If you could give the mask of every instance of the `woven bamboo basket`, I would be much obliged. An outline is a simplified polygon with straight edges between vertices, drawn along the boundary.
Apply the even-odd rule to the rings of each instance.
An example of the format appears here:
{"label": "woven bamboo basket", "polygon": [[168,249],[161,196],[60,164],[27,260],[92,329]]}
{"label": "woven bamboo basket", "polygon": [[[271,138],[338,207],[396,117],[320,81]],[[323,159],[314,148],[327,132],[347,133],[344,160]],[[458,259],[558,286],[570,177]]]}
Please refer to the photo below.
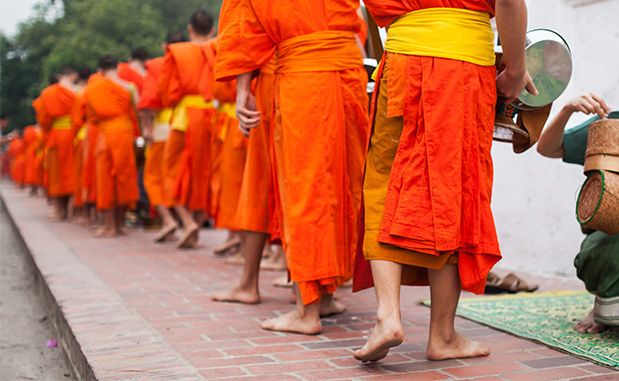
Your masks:
{"label": "woven bamboo basket", "polygon": [[582,226],[588,229],[599,230],[611,235],[619,234],[619,174],[607,171],[598,170],[591,171],[581,190],[579,195],[576,209],[577,219]]}
{"label": "woven bamboo basket", "polygon": [[590,125],[588,134],[588,138],[585,159],[585,171],[600,170],[619,172],[619,119],[601,119]]}

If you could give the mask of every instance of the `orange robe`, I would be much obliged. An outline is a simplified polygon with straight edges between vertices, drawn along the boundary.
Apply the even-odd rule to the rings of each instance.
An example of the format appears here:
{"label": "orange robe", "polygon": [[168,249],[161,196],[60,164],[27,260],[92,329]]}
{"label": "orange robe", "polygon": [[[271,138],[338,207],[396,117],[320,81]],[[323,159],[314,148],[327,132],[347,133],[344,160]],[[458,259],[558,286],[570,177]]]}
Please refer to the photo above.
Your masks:
{"label": "orange robe", "polygon": [[[83,144],[82,181],[82,185],[84,197],[84,202],[88,204],[96,204],[96,191],[97,187],[96,182],[96,148],[99,137],[99,130],[95,122],[86,115],[86,129]],[[87,86],[91,86],[98,80],[104,77],[95,72],[89,79]],[[85,114],[87,111],[87,106],[83,110]]]}
{"label": "orange robe", "polygon": [[23,138],[25,145],[24,179],[25,185],[34,186],[39,185],[40,176],[39,178],[38,157],[41,146],[41,140],[42,138],[40,129],[35,126],[29,126],[24,129]]}
{"label": "orange robe", "polygon": [[46,159],[48,182],[48,196],[53,197],[71,196],[74,191],[73,160],[73,138],[71,130],[70,114],[76,97],[73,91],[58,84],[54,84],[44,89],[39,98],[39,104],[36,108],[39,123],[46,134]]}
{"label": "orange robe", "polygon": [[[494,66],[480,66],[468,62],[439,58],[387,53],[380,65],[373,102],[373,132],[369,148],[364,189],[365,203],[365,232],[364,253],[366,259],[393,261],[404,265],[403,284],[427,284],[427,268],[439,269],[447,263],[457,263],[463,289],[482,294],[488,272],[501,257],[490,204],[493,171],[491,153],[496,93]],[[364,2],[379,26],[387,26],[397,17],[422,8],[451,7],[494,13],[494,0],[427,0],[412,2],[392,0],[368,0]],[[356,276],[355,290],[371,285],[370,281]],[[359,275],[364,271],[363,262],[359,262]]]}
{"label": "orange robe", "polygon": [[76,207],[83,207],[86,201],[84,183],[84,167],[85,145],[85,139],[87,126],[86,121],[86,102],[82,93],[77,98],[71,113],[73,142],[73,165],[75,184],[75,188],[73,196],[73,205]]}
{"label": "orange robe", "polygon": [[165,190],[164,163],[164,153],[165,143],[169,134],[169,124],[170,120],[159,120],[166,115],[157,90],[158,79],[163,66],[164,60],[163,56],[149,60],[146,64],[147,70],[147,74],[145,78],[138,107],[141,110],[153,110],[158,112],[154,122],[153,133],[153,140],[148,146],[146,153],[146,159],[144,167],[144,185],[151,205],[157,206],[162,205],[168,207],[173,206],[170,198]]}
{"label": "orange robe", "polygon": [[102,78],[88,85],[85,91],[85,95],[88,111],[88,118],[96,122],[99,129],[99,134],[96,149],[96,180],[97,192],[96,202],[98,210],[104,210],[119,206],[126,206],[131,207],[139,198],[133,134],[137,121],[131,93],[127,88],[107,78]]}
{"label": "orange robe", "polygon": [[[308,304],[317,301],[324,292],[333,293],[336,287],[350,278],[358,242],[358,225],[360,217],[362,177],[366,143],[369,135],[366,88],[367,79],[355,34],[359,30],[358,1],[349,0],[315,1],[310,2],[275,0],[236,0],[223,3],[222,15],[238,20],[236,31],[238,38],[220,45],[222,59],[217,61],[216,77],[223,80],[258,69],[268,61],[277,49],[278,55],[275,94],[275,125],[273,133],[278,190],[283,212],[283,236],[291,279],[298,283],[303,303]],[[239,54],[228,56],[225,52],[239,50]]]}
{"label": "orange robe", "polygon": [[236,81],[231,81],[227,83],[217,82],[213,86],[214,96],[218,101],[220,106],[216,121],[213,126],[214,144],[220,147],[220,161],[217,173],[220,189],[218,193],[215,220],[215,227],[236,230],[235,218],[237,213],[247,149],[247,140],[238,128],[238,122],[236,118],[234,104],[236,100]]}
{"label": "orange robe", "polygon": [[[267,234],[271,234],[271,239],[280,239],[277,232],[274,181],[275,171],[271,161],[272,147],[272,120],[275,77],[275,58],[262,66],[256,82],[255,93],[258,110],[261,112],[261,125],[252,131],[247,141],[247,150],[242,182],[233,229],[234,230],[249,231]],[[236,44],[238,23],[231,17],[235,15],[228,12],[220,16],[218,38],[221,46],[232,48]],[[227,59],[244,53],[237,49],[227,49],[217,56],[217,60]]]}
{"label": "orange robe", "polygon": [[164,149],[165,190],[170,196],[174,205],[183,205],[192,211],[208,211],[210,203],[209,198],[209,167],[211,132],[211,122],[215,112],[213,106],[209,103],[212,99],[212,69],[214,61],[213,48],[208,43],[200,44],[188,42],[168,45],[158,83],[158,91],[163,106],[173,108],[172,129]]}
{"label": "orange robe", "polygon": [[16,185],[20,186],[24,185],[24,174],[25,152],[25,147],[24,140],[20,138],[15,138],[17,139],[12,140],[8,148],[8,152],[10,159],[10,174],[11,178]]}
{"label": "orange robe", "polygon": [[[41,143],[40,151],[37,156],[37,160],[38,180],[41,187],[48,193],[48,176],[47,171],[48,167],[47,162],[47,141],[48,133],[40,127]],[[41,126],[41,121],[39,117],[42,113],[42,103],[40,97],[32,101],[32,106],[35,112],[35,116],[37,120],[38,125]]]}
{"label": "orange robe", "polygon": [[137,88],[139,94],[141,95],[144,87],[145,75],[132,68],[129,63],[123,62],[118,64],[118,76],[122,79],[126,81],[134,84]]}

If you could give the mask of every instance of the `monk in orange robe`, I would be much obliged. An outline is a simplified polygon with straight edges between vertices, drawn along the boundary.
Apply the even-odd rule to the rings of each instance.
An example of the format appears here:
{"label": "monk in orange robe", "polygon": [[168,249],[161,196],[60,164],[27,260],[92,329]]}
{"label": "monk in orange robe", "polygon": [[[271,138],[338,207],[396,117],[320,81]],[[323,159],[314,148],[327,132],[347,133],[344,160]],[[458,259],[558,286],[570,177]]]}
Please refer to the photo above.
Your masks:
{"label": "monk in orange robe", "polygon": [[222,46],[221,50],[238,49],[242,54],[228,56],[223,54],[216,67],[217,80],[237,78],[237,116],[242,128],[258,128],[261,119],[250,91],[251,73],[265,64],[277,50],[278,57],[276,70],[274,146],[278,188],[283,212],[282,229],[289,271],[298,291],[297,308],[290,313],[262,323],[264,329],[312,334],[321,332],[320,315],[321,304],[333,313],[341,312],[346,308],[333,300],[333,294],[338,286],[350,279],[358,240],[357,228],[360,217],[362,177],[366,142],[369,135],[366,88],[367,78],[355,34],[360,28],[357,13],[358,1],[348,0],[310,2],[275,0],[237,0],[223,2],[222,17],[233,17],[240,21],[238,44],[235,48]]}
{"label": "monk in orange robe", "polygon": [[[99,135],[99,130],[96,124],[93,120],[89,120],[86,114],[87,109],[85,101],[81,110],[84,114],[83,118],[86,120],[85,129],[85,134],[83,144],[82,182],[85,212],[88,219],[88,223],[91,227],[97,225],[96,194],[96,148]],[[103,76],[97,72],[89,77],[87,84],[88,87],[93,84]]]}
{"label": "monk in orange robe", "polygon": [[[169,108],[164,108],[158,95],[158,80],[164,61],[164,57],[157,57],[146,62],[147,73],[144,80],[142,92],[138,106],[144,136],[148,142],[146,153],[146,160],[144,168],[144,184],[150,203],[161,217],[163,225],[154,242],[163,242],[173,239],[174,233],[178,226],[170,210],[173,206],[171,198],[165,189],[164,164],[164,153],[165,143],[170,133],[170,120],[173,111]],[[182,42],[184,37],[179,33],[172,33],[167,36],[166,43],[161,46],[165,52],[168,44]]]}
{"label": "monk in orange robe", "polygon": [[135,109],[137,98],[137,91],[133,85],[119,78],[117,68],[117,62],[114,58],[107,56],[101,59],[99,65],[102,77],[87,86],[84,94],[87,106],[88,119],[96,123],[99,131],[96,149],[96,159],[97,209],[102,212],[104,224],[95,235],[102,237],[111,237],[123,234],[124,216],[127,209],[135,204],[139,197],[137,182],[137,173],[134,149],[134,133],[137,123],[137,118]]}
{"label": "monk in orange robe", "polygon": [[137,88],[139,94],[141,95],[144,87],[144,83],[147,72],[146,63],[149,58],[148,52],[142,48],[137,48],[132,51],[130,61],[119,63],[118,68],[118,74],[121,79],[134,84]]}
{"label": "monk in orange robe", "polygon": [[36,109],[38,122],[46,135],[46,159],[48,182],[47,188],[48,196],[52,199],[55,209],[54,220],[65,221],[68,216],[68,208],[69,200],[74,191],[73,158],[73,137],[71,131],[71,120],[70,115],[76,99],[76,92],[75,83],[77,79],[77,73],[72,69],[66,68],[58,75],[58,83],[49,86],[42,91]]}
{"label": "monk in orange robe", "polygon": [[34,125],[25,127],[23,134],[23,137],[25,145],[24,179],[25,186],[29,186],[31,195],[36,195],[38,191],[39,183],[38,154],[41,149],[42,133],[39,127]]}
{"label": "monk in orange robe", "polygon": [[[233,229],[239,231],[240,245],[240,253],[244,260],[243,272],[238,283],[229,290],[213,294],[212,299],[216,301],[252,304],[259,303],[261,299],[259,289],[259,274],[263,251],[271,235],[276,235],[275,212],[275,193],[273,181],[274,170],[271,159],[271,138],[273,102],[275,79],[275,60],[271,59],[261,67],[256,83],[255,90],[257,108],[261,113],[261,125],[250,133],[245,132],[248,136],[246,159]],[[232,60],[234,56],[243,55],[242,51],[237,49],[238,39],[243,37],[239,32],[240,24],[233,19],[231,11],[220,14],[218,39],[219,43],[216,67],[220,67],[220,63]]]}
{"label": "monk in orange robe", "polygon": [[173,205],[183,224],[184,232],[178,243],[178,248],[195,248],[198,242],[198,233],[209,203],[209,153],[211,122],[214,111],[212,100],[212,71],[214,56],[207,44],[213,32],[213,19],[205,10],[198,10],[192,15],[188,28],[190,42],[172,44],[168,46],[158,82],[159,95],[163,106],[173,108],[171,123],[171,132],[164,149],[165,182],[166,190],[172,198]]}
{"label": "monk in orange robe", "polygon": [[[364,186],[365,230],[363,253],[370,262],[378,304],[377,323],[364,347],[353,354],[361,361],[377,361],[385,357],[390,349],[404,341],[399,302],[400,285],[430,285],[432,305],[427,357],[431,360],[485,356],[490,353],[487,346],[469,340],[455,332],[454,319],[461,288],[474,293],[483,293],[488,272],[501,257],[490,205],[492,186],[492,162],[490,152],[492,142],[497,92],[509,102],[519,94],[527,82],[524,60],[526,9],[524,1],[495,0],[478,0],[425,0],[413,2],[398,0],[365,0],[365,4],[379,26],[388,27],[386,51],[379,68],[372,106],[373,126],[366,165]],[[496,77],[491,20],[495,13],[504,53],[505,71]],[[361,284],[361,264],[355,271],[355,290],[367,287],[372,283]]]}
{"label": "monk in orange robe", "polygon": [[92,74],[90,70],[86,69],[80,71],[78,80],[76,84],[78,91],[78,95],[71,114],[73,142],[73,166],[75,183],[75,187],[73,197],[73,218],[76,223],[87,223],[87,217],[86,200],[84,186],[84,169],[85,141],[87,125],[86,118],[86,104],[84,96],[84,91],[89,79]]}
{"label": "monk in orange robe", "polygon": [[24,141],[21,137],[17,136],[9,143],[8,152],[10,163],[10,175],[12,180],[18,187],[22,188],[24,185],[25,151],[25,145]]}

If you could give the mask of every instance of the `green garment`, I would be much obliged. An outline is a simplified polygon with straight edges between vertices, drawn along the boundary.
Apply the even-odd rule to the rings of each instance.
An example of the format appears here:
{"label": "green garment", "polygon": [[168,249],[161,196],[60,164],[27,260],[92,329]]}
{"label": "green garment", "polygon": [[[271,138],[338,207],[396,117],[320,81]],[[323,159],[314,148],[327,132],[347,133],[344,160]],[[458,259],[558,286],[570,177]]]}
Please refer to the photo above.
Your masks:
{"label": "green garment", "polygon": [[[582,243],[581,248],[574,261],[578,276],[585,284],[587,290],[603,298],[619,297],[619,234],[610,236],[602,232],[598,231],[588,235]],[[600,118],[596,116],[565,132],[563,144],[564,148],[564,162],[584,165],[589,126]],[[619,119],[619,112],[611,112],[609,118]]]}
{"label": "green garment", "polygon": [[577,275],[584,283],[588,291],[597,295],[603,298],[619,297],[619,234],[611,236],[599,231],[597,231],[588,235],[582,243],[580,251],[574,260],[574,264],[577,270]]}

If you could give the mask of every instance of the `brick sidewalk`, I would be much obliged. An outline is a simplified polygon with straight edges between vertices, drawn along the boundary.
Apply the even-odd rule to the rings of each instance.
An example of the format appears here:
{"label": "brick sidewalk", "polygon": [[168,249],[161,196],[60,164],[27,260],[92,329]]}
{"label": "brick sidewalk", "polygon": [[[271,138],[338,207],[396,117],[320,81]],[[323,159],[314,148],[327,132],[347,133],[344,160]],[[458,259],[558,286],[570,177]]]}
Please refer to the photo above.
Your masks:
{"label": "brick sidewalk", "polygon": [[[223,232],[209,231],[202,234],[203,249],[182,253],[169,246],[152,244],[153,233],[136,231],[120,239],[93,239],[85,228],[69,224],[53,224],[46,221],[48,210],[42,198],[31,198],[4,181],[0,186],[0,192],[35,261],[71,330],[62,336],[62,343],[74,358],[82,354],[88,364],[79,367],[78,359],[71,358],[79,373],[87,375],[86,368],[99,380],[194,380],[213,379],[256,380],[329,380],[333,379],[394,380],[450,380],[454,379],[497,380],[619,380],[618,373],[536,344],[462,319],[458,319],[458,328],[465,334],[490,344],[493,353],[489,358],[435,362],[426,361],[424,355],[429,309],[417,305],[416,301],[429,296],[425,288],[406,288],[401,295],[407,340],[379,364],[361,365],[351,357],[352,350],[362,345],[367,331],[373,326],[375,303],[373,292],[367,291],[354,295],[348,290],[338,291],[338,296],[349,308],[348,312],[333,319],[323,319],[324,333],[313,337],[262,331],[258,325],[261,320],[290,310],[289,291],[269,286],[272,280],[281,273],[262,273],[263,304],[256,306],[214,303],[209,300],[209,294],[233,284],[241,268],[228,266],[211,254],[211,249],[225,238]],[[546,280],[543,285],[545,289],[573,287],[578,283],[570,282],[561,284]]]}

